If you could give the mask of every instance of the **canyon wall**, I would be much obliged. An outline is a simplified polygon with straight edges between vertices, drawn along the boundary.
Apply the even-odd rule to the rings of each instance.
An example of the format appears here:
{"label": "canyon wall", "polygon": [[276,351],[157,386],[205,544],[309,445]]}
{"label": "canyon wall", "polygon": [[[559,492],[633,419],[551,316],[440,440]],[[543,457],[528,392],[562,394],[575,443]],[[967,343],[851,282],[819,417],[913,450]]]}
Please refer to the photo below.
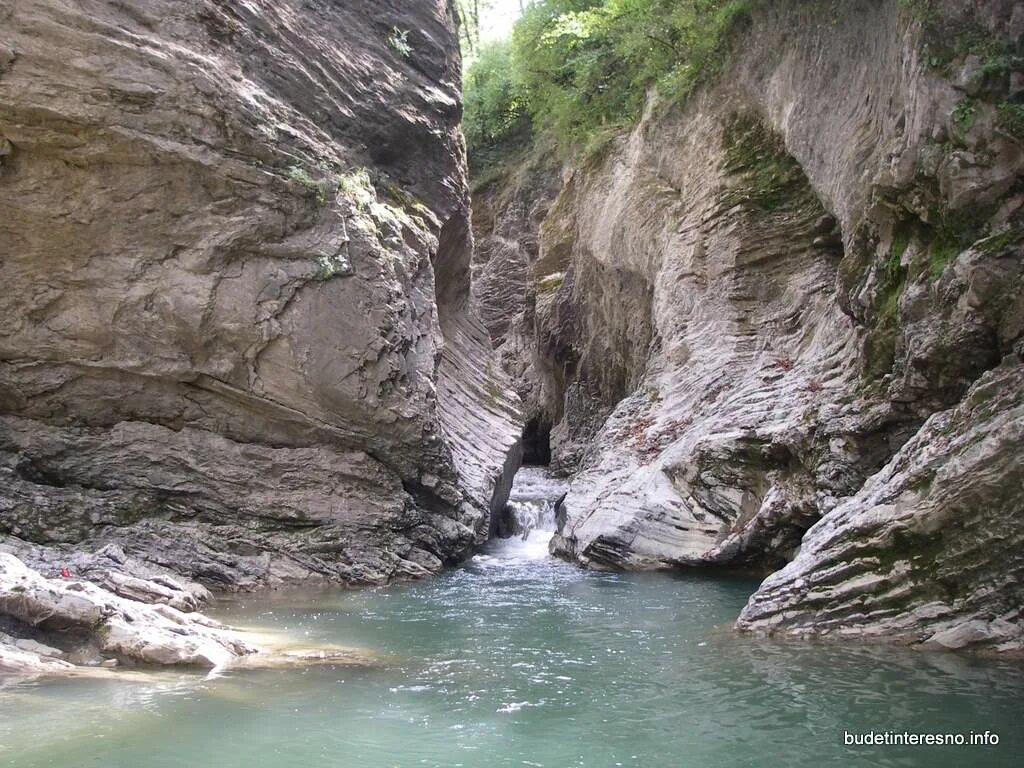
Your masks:
{"label": "canyon wall", "polygon": [[518,459],[519,407],[470,302],[471,233],[460,120],[460,64],[453,12],[445,0],[285,0],[281,2],[0,0],[0,383],[0,531],[4,547],[43,569],[73,561],[88,571],[91,559],[173,571],[216,588],[247,588],[313,578],[372,584],[434,572],[486,540],[492,511],[502,509]]}
{"label": "canyon wall", "polygon": [[[820,3],[768,0],[755,3],[721,74],[679,107],[651,101],[637,128],[565,167],[540,151],[475,192],[478,293],[493,340],[525,403],[527,419],[551,455],[552,466],[572,476],[553,546],[555,554],[592,568],[649,569],[740,566],[779,571],[765,581],[740,618],[741,629],[1012,651],[1024,650],[1024,510],[1019,461],[1024,442],[1022,224],[1024,152],[1021,116],[1024,3],[912,3],[872,0]],[[500,285],[507,273],[528,291],[518,303],[502,301]]]}

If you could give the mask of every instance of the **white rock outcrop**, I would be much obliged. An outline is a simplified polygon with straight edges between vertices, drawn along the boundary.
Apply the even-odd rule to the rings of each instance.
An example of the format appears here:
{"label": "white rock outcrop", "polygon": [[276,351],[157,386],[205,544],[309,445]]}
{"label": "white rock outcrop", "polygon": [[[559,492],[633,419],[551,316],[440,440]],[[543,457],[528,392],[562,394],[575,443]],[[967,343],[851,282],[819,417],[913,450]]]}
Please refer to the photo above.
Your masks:
{"label": "white rock outcrop", "polygon": [[[186,613],[164,604],[149,604],[118,596],[91,583],[74,579],[48,579],[29,568],[12,555],[0,552],[0,615],[21,622],[24,626],[93,643],[104,656],[147,664],[212,668],[225,666],[237,658],[258,652],[239,633],[198,613]],[[43,668],[66,669],[63,662],[55,662],[54,655],[42,644],[22,640],[13,642],[14,649],[27,656],[13,656],[9,646],[3,651],[14,671],[31,671],[33,665]]]}

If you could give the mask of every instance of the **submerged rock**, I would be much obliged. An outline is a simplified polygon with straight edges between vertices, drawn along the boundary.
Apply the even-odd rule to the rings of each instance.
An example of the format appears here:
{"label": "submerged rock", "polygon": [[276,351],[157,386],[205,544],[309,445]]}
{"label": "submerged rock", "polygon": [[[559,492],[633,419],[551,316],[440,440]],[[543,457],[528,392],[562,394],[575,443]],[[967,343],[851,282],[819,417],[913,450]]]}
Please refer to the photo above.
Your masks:
{"label": "submerged rock", "polygon": [[[490,512],[503,506],[517,458],[517,406],[469,300],[471,244],[463,143],[458,129],[460,64],[453,12],[447,3],[301,0],[228,5],[210,0],[159,0],[147,3],[0,1],[4,38],[0,71],[0,280],[0,533],[93,557],[113,543],[132,561],[222,589],[247,589],[289,581],[332,579],[361,585],[429,574],[470,551],[487,536]],[[126,597],[151,589],[168,605],[189,605],[174,584],[143,585],[111,576],[104,584]]]}

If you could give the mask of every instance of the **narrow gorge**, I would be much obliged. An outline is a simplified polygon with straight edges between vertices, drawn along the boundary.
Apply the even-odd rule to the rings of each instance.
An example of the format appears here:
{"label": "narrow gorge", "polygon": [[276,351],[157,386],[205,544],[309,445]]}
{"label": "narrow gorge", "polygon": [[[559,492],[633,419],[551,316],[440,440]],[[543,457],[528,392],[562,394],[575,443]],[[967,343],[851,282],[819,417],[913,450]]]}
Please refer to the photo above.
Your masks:
{"label": "narrow gorge", "polygon": [[766,765],[956,765],[965,752],[850,750],[843,731],[998,732],[979,765],[1013,765],[1024,698],[1024,49],[1024,2],[981,0],[0,0],[0,675],[0,763],[19,766],[568,765]]}
{"label": "narrow gorge", "polygon": [[778,570],[753,597],[738,621],[741,629],[1021,652],[1024,593],[1024,487],[1020,467],[1022,432],[1022,136],[1005,119],[1022,88],[1021,75],[990,53],[1021,44],[1024,10],[1016,3],[940,4],[923,21],[899,2],[781,3],[758,3],[733,24],[732,56],[721,73],[679,108],[650,99],[636,128],[607,138],[580,165],[566,165],[544,144],[529,148],[518,164],[479,183],[474,199],[478,301],[498,353],[524,401],[528,442],[574,481],[563,503],[553,553],[588,567],[644,570],[736,565]]}

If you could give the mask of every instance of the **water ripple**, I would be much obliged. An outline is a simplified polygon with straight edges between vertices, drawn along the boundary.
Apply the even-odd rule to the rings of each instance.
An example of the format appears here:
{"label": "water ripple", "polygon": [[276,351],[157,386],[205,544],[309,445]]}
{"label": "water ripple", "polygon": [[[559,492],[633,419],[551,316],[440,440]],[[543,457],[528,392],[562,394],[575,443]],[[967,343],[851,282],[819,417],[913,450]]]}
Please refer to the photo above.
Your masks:
{"label": "water ripple", "polygon": [[[236,602],[223,611],[229,622],[300,634],[307,640],[381,649],[394,661],[380,669],[251,670],[204,683],[199,676],[159,676],[148,686],[78,681],[39,683],[0,693],[0,766],[71,768],[90,766],[306,768],[311,765],[376,766],[614,766],[821,766],[1018,765],[1024,696],[1024,670],[1008,663],[883,649],[759,641],[734,635],[727,628],[756,584],[743,579],[587,573],[549,558],[529,539],[499,542],[465,567],[428,582],[374,590],[285,593]],[[843,748],[841,732],[891,728],[927,731],[994,730],[1004,738],[998,750]],[[544,486],[533,476],[519,498]]]}

